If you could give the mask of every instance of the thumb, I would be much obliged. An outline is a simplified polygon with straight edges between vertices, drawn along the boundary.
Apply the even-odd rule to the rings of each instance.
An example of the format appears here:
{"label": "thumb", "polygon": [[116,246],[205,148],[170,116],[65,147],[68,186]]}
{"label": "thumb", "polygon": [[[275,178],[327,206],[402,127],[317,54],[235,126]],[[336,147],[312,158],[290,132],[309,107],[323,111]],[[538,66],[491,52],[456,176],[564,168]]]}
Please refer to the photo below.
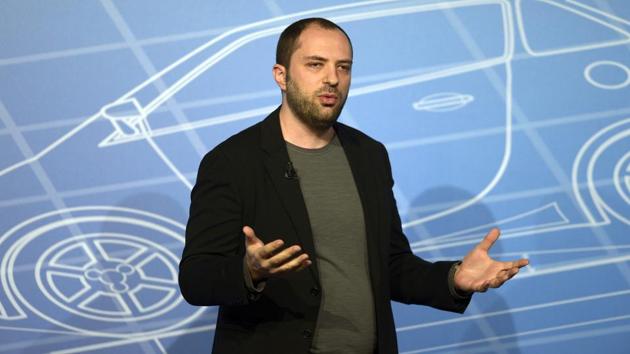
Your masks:
{"label": "thumb", "polygon": [[262,244],[261,240],[257,238],[254,231],[251,227],[247,226],[244,226],[242,230],[245,235],[246,239],[246,245],[248,246],[253,245]]}
{"label": "thumb", "polygon": [[487,252],[489,251],[489,250],[499,237],[501,231],[497,228],[493,228],[484,238],[480,243],[478,247]]}

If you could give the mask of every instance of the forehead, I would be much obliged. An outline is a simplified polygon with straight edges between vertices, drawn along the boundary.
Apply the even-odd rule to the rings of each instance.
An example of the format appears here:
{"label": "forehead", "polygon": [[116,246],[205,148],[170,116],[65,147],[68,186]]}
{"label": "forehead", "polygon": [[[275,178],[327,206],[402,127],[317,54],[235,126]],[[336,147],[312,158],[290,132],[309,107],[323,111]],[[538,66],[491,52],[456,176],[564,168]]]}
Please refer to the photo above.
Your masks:
{"label": "forehead", "polygon": [[297,48],[292,55],[302,57],[315,55],[335,60],[352,59],[352,52],[349,41],[343,33],[336,29],[325,29],[316,25],[311,25],[304,30],[298,39]]}

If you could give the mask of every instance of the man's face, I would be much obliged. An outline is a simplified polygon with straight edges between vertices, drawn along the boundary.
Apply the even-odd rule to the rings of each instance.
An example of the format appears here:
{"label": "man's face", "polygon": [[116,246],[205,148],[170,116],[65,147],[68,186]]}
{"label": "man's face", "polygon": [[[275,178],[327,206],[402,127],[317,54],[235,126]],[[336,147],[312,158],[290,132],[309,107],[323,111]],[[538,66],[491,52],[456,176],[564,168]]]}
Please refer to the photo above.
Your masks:
{"label": "man's face", "polygon": [[337,30],[324,29],[316,25],[312,25],[305,29],[300,36],[298,42],[298,49],[292,54],[289,68],[286,77],[286,96],[288,105],[292,112],[303,122],[315,130],[323,131],[331,127],[338,117],[345,103],[348,94],[351,78],[352,53],[350,45],[344,34]]}

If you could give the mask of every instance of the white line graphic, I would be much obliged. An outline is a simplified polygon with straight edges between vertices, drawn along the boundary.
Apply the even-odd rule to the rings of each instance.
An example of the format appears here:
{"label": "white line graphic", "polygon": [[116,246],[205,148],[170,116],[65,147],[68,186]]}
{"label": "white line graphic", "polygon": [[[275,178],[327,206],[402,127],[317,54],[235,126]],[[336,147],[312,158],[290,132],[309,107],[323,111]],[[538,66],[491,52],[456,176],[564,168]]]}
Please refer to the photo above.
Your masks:
{"label": "white line graphic", "polygon": [[[46,321],[81,334],[115,338],[166,332],[182,326],[194,320],[203,312],[204,308],[193,308],[183,304],[183,299],[178,295],[175,265],[179,258],[162,245],[177,241],[182,245],[184,225],[156,214],[133,209],[108,206],[87,206],[50,212],[29,219],[17,225],[0,237],[0,244],[10,243],[10,247],[3,257],[0,266],[0,284],[7,298],[2,305],[12,305],[21,315],[10,317],[3,313],[4,320],[25,318],[22,306]],[[100,280],[109,290],[97,290],[83,291],[78,295],[54,294],[54,286],[49,287],[42,275],[49,271],[71,275],[87,274],[84,268],[94,266],[93,259],[102,258],[97,266],[102,267],[87,275],[88,282]],[[108,223],[132,226],[134,230],[142,229],[150,232],[151,238],[112,233],[85,234],[59,240],[50,239],[50,232],[72,225],[87,225],[91,223]],[[34,240],[52,243],[38,258],[33,272],[40,292],[22,292],[19,287],[25,280],[24,275],[16,278],[13,270],[21,254]],[[132,320],[138,324],[177,309],[178,313],[184,311],[186,317],[176,321],[167,321],[157,328],[138,333],[113,333],[102,330],[100,323],[117,322],[127,323]],[[150,303],[129,307],[123,297],[127,291],[135,289],[142,284],[148,285],[143,291],[161,288],[168,304],[157,307]],[[169,279],[157,277],[153,275],[138,278],[141,283],[127,283],[125,276],[141,270],[144,264],[157,262],[164,263],[164,269],[168,269]],[[91,305],[99,298],[111,298],[124,313],[103,312]],[[91,324],[83,321],[81,329],[72,323],[63,322],[67,315],[58,318],[60,309],[78,316],[92,320]],[[126,256],[114,256],[106,250],[106,244],[118,249],[130,242],[133,246]],[[41,308],[31,303],[32,297],[41,297],[53,305]],[[56,252],[61,254],[76,255],[72,250],[85,250],[86,256],[70,259],[61,258]],[[122,272],[122,278],[114,282],[102,276],[107,272]],[[139,290],[132,293],[137,298],[131,304],[140,301]],[[71,219],[58,217],[65,214],[72,215]],[[87,247],[76,247],[77,242]],[[64,298],[73,301],[63,303]],[[55,260],[51,269],[50,260]],[[146,250],[139,255],[138,250]],[[146,309],[156,309],[146,313]]]}
{"label": "white line graphic", "polygon": [[[594,182],[594,166],[600,156],[604,153],[607,148],[620,141],[627,141],[630,136],[630,118],[616,122],[594,134],[582,147],[575,158],[572,170],[572,180],[574,188],[574,193],[579,205],[589,221],[593,223],[602,222],[607,224],[611,222],[606,213],[605,210],[614,215],[619,219],[630,225],[630,221],[627,215],[620,215],[608,205],[606,203],[597,191],[597,187]],[[583,190],[576,187],[581,182],[587,182],[589,187],[587,194]]]}
{"label": "white line graphic", "polygon": [[488,312],[482,314],[472,315],[445,320],[436,321],[414,325],[399,327],[395,330],[400,333],[408,331],[419,330],[419,329],[445,325],[473,320],[481,318],[485,318],[511,314],[560,306],[578,303],[587,302],[615,297],[622,296],[626,296],[630,295],[630,290],[625,290],[621,291],[617,291],[563,300],[555,301],[533,305],[512,308],[500,311]]}
{"label": "white line graphic", "polygon": [[[118,104],[125,103],[133,99],[134,94],[148,86],[152,85],[152,83],[188,60],[193,57],[201,53],[206,49],[226,38],[235,34],[266,25],[285,21],[308,15],[351,8],[392,2],[394,0],[377,0],[345,5],[334,6],[301,12],[257,22],[232,29],[207,42],[171,64],[125,94],[117,100],[103,107],[111,107]],[[7,167],[0,170],[0,177],[21,167],[37,161],[63,143],[97,120],[103,118],[102,111],[95,114],[87,119],[38,153],[29,158]],[[167,100],[171,96],[161,95],[162,102]],[[146,108],[147,113],[153,111]],[[182,78],[181,82],[186,78]]]}
{"label": "white line graphic", "polygon": [[[564,4],[549,0],[544,2],[606,27],[626,37],[622,40],[547,51],[535,51],[530,48],[522,19],[522,0],[515,0],[516,24],[513,19],[511,2],[500,0],[475,1],[467,0],[430,4],[380,0],[330,7],[277,17],[235,28],[220,35],[189,53],[109,104],[32,157],[0,170],[0,177],[40,159],[97,120],[107,119],[114,130],[97,145],[101,148],[144,140],[186,188],[192,188],[193,175],[183,173],[159,145],[159,137],[263,116],[277,106],[271,105],[209,117],[199,120],[153,129],[149,123],[150,115],[162,109],[174,95],[196,78],[249,42],[276,34],[295,18],[313,14],[322,15],[341,23],[419,12],[456,9],[464,6],[500,5],[503,18],[505,50],[502,56],[429,71],[364,83],[351,90],[350,96],[358,96],[481,70],[492,71],[505,68],[505,79],[495,80],[505,96],[505,126],[497,129],[506,139],[500,166],[489,183],[475,196],[447,209],[404,224],[406,228],[448,216],[485,199],[503,177],[511,157],[512,137],[516,127],[512,121],[513,108],[512,91],[515,27],[519,29],[522,42],[530,56],[544,56],[569,53],[630,43],[628,32],[607,22],[611,20],[623,25],[629,25],[627,20],[571,0]],[[189,319],[138,334],[133,339],[92,328],[77,328],[64,323],[36,307],[25,292],[20,292],[14,273],[19,265],[16,260],[29,243],[48,231],[75,223],[97,222],[120,222],[162,233],[169,231],[181,239],[181,225],[155,215],[148,215],[136,210],[108,209],[115,215],[108,215],[107,206],[63,209],[74,216],[70,220],[50,222],[59,212],[47,213],[17,225],[0,237],[0,244],[8,243],[22,233],[21,240],[13,244],[0,263],[0,284],[7,297],[0,300],[0,320],[14,320],[27,318],[24,310],[30,310],[47,321],[70,330],[58,332],[117,339],[110,342],[59,351],[59,353],[77,353],[152,340],[161,351],[167,351],[158,340],[169,336],[196,332],[180,328],[201,313],[193,313]],[[613,146],[628,142],[630,134],[630,120],[625,119],[595,133],[583,146],[574,162],[571,184],[580,208],[588,219],[586,223],[571,223],[557,202],[503,219],[493,224],[526,223],[531,216],[552,214],[551,221],[504,229],[503,239],[539,236],[544,233],[582,228],[593,228],[611,224],[610,215],[630,225],[627,214],[603,195],[597,162]],[[88,281],[97,282],[102,273],[85,273],[85,277],[75,274],[61,251],[53,256],[55,249],[51,248],[38,259],[35,271],[43,274],[37,281],[43,292],[60,302],[76,303],[78,308],[96,313],[100,310],[91,306],[101,295],[120,303],[124,313],[100,312],[101,317],[134,316],[139,313],[152,313],[170,306],[168,299],[177,293],[172,287],[157,285],[162,279],[148,276],[141,267],[153,261],[164,263],[169,270],[173,269],[172,259],[160,253],[144,257],[141,251],[128,259],[114,257],[106,260],[131,263],[135,259],[136,275],[153,282],[133,288],[117,288],[129,296],[100,292],[88,292]],[[591,62],[584,70],[584,78],[593,86],[604,89],[624,89],[630,82],[630,72],[626,63],[610,60]],[[577,262],[532,268],[515,279],[520,279],[630,262],[630,254],[612,253],[605,257],[581,259]],[[480,232],[492,224],[483,224],[413,243],[413,252],[425,252],[476,243]],[[441,92],[407,101],[414,109],[435,112],[449,111],[475,104],[475,96],[467,93]],[[629,290],[521,307],[458,319],[465,321],[617,296],[628,295]],[[611,182],[621,199],[630,205],[630,151],[622,156],[612,168]],[[139,99],[141,91],[149,87],[175,69],[188,64],[189,59],[198,60],[190,71],[156,96],[144,102]],[[530,255],[595,251],[626,251],[629,245],[588,247],[538,251],[534,250],[522,251]],[[559,326],[468,342],[463,345],[489,342],[574,327]],[[597,79],[596,70],[601,67],[619,69],[622,75],[620,83],[607,84]],[[74,294],[54,285],[59,277],[82,282],[85,286]],[[141,301],[142,291],[161,291],[165,294],[161,302],[146,304]],[[399,332],[454,323],[450,320],[397,328]],[[628,319],[628,315],[572,324],[577,327]],[[148,243],[147,239],[136,235],[116,234],[127,242]],[[103,249],[96,257],[86,245],[86,252],[93,260],[107,254]],[[420,352],[454,348],[450,345],[413,351]],[[523,129],[551,123],[545,121],[522,125]],[[90,268],[97,261],[74,268]],[[56,269],[43,272],[49,264]],[[91,234],[82,234],[76,237],[89,238]],[[163,248],[165,255],[171,247]],[[158,246],[144,247],[153,250]]]}
{"label": "white line graphic", "polygon": [[630,26],[630,21],[601,10],[573,0],[565,0],[565,2],[569,3],[575,6],[583,8],[591,12],[593,12],[606,17],[613,20],[629,26]]}
{"label": "white line graphic", "polygon": [[[630,69],[625,65],[621,63],[607,60],[597,61],[590,64],[585,68],[584,72],[584,76],[587,82],[588,82],[594,86],[603,89],[612,90],[621,89],[627,87],[630,83]],[[599,82],[592,77],[592,70],[602,66],[606,66],[620,69],[622,74],[625,78],[620,82],[616,84],[612,84]]]}
{"label": "white line graphic", "polygon": [[474,96],[469,94],[465,94],[450,92],[441,92],[426,96],[415,102],[412,105],[414,109],[419,111],[440,112],[445,112],[460,109],[474,101]]}
{"label": "white line graphic", "polygon": [[520,0],[516,0],[516,7],[515,5],[517,24],[523,45],[527,52],[533,56],[546,56],[576,52],[621,45],[630,43],[630,33],[590,14],[585,13],[572,7],[566,3],[560,3],[555,0],[537,0],[543,2],[562,9],[584,18],[614,31],[625,37],[624,39],[601,42],[571,47],[549,50],[536,50],[532,48],[527,37],[527,32],[524,27],[522,9],[523,4],[526,1]]}
{"label": "white line graphic", "polygon": [[620,159],[615,166],[614,171],[614,182],[615,188],[617,192],[628,205],[630,205],[630,149],[627,154]]}
{"label": "white line graphic", "polygon": [[[519,231],[531,230],[533,232],[540,229],[561,224],[568,224],[569,221],[559,208],[558,204],[554,202],[538,208],[507,218],[466,229],[462,229],[452,233],[444,235],[433,236],[429,239],[417,241],[410,244],[413,247],[443,243],[445,241],[449,242],[455,240],[477,239],[479,235],[485,235],[490,227],[497,226],[501,226],[502,234],[510,234]],[[516,228],[506,228],[504,225],[530,217],[547,213],[551,212],[553,216],[557,217],[557,220],[545,223],[538,223],[534,226],[527,226]],[[408,227],[404,223],[403,228]]]}
{"label": "white line graphic", "polygon": [[217,325],[210,325],[208,326],[202,326],[191,329],[178,330],[166,333],[159,336],[143,336],[135,338],[126,339],[84,346],[74,348],[51,352],[51,354],[64,354],[83,353],[94,350],[116,347],[121,346],[126,344],[137,343],[149,340],[160,339],[194,333],[214,331]]}
{"label": "white line graphic", "polygon": [[[388,1],[369,1],[348,5],[343,5],[307,11],[292,15],[282,16],[236,28],[221,35],[192,51],[156,74],[115,101],[103,107],[100,112],[31,158],[13,165],[0,171],[1,176],[29,163],[36,161],[100,117],[106,117],[114,126],[116,135],[108,137],[103,143],[122,136],[146,140],[166,165],[189,190],[193,186],[161,150],[154,141],[149,139],[151,135],[146,117],[190,82],[231,53],[245,44],[256,39],[278,33],[284,28],[284,24],[245,35],[233,41],[203,61],[148,103],[142,105],[134,95],[157,80],[159,80],[175,68],[200,55],[205,50],[235,34],[271,24],[279,24],[283,20],[294,18],[307,14],[332,12],[335,10],[353,8],[369,8],[369,5],[385,3]],[[359,95],[416,83],[424,81],[481,69],[509,61],[513,52],[513,40],[510,4],[503,0],[468,0],[443,3],[425,4],[405,7],[367,11],[351,14],[330,16],[331,20],[341,23],[403,14],[481,5],[500,5],[504,16],[505,54],[503,58],[483,61],[478,63],[440,71],[433,73],[368,86],[353,90],[352,95]],[[116,120],[109,112],[118,107],[127,107],[131,105],[137,113]],[[477,198],[457,209],[453,209],[451,213],[461,209],[475,202]],[[504,158],[500,175],[504,170],[508,159]],[[484,190],[485,194],[491,189],[492,184]],[[506,143],[506,150],[509,151],[510,144]],[[211,117],[211,124],[217,124]],[[448,214],[439,214],[436,218]],[[509,105],[505,112],[510,112]]]}
{"label": "white line graphic", "polygon": [[452,344],[438,346],[416,350],[401,352],[401,354],[409,354],[422,353],[459,347],[467,345],[471,345],[512,338],[532,335],[546,333],[563,330],[583,327],[626,320],[630,319],[630,315],[622,315],[620,316],[616,316],[595,320],[578,322],[570,324],[564,325],[547,327],[534,330],[524,331],[507,335],[496,336],[494,337],[468,341]]}

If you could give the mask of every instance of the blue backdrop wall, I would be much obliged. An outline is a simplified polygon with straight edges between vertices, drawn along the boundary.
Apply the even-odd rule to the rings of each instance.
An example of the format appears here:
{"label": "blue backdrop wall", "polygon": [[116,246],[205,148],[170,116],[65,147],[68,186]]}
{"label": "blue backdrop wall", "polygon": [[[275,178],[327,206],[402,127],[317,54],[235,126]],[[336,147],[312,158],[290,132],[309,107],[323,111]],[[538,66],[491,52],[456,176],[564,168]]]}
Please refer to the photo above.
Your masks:
{"label": "blue backdrop wall", "polygon": [[355,59],[350,97],[340,119],[386,144],[394,167],[396,196],[406,232],[415,253],[430,260],[461,258],[494,224],[504,231],[491,253],[499,259],[529,257],[532,265],[504,288],[477,295],[463,317],[423,307],[394,304],[400,350],[405,353],[630,353],[630,3],[623,0],[513,0],[315,2],[282,0],[250,1],[1,1],[0,7],[0,353],[176,353],[209,352],[217,308],[195,308],[182,301],[177,284],[177,265],[181,252],[190,191],[201,156],[223,139],[265,117],[281,100],[271,76],[277,38],[283,27],[301,17],[324,16],[341,24],[353,39]]}

